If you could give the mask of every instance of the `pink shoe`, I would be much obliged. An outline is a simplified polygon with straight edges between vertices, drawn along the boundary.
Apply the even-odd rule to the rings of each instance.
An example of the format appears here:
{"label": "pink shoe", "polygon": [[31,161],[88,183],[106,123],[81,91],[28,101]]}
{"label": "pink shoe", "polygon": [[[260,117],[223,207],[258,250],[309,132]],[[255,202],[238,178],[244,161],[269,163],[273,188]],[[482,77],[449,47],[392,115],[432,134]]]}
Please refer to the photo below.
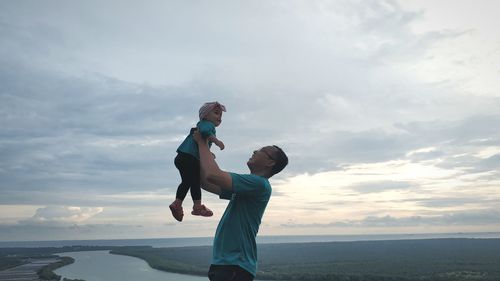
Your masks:
{"label": "pink shoe", "polygon": [[181,222],[183,218],[183,209],[181,204],[177,203],[174,201],[173,203],[169,205],[169,207],[171,211],[173,216],[177,221]]}
{"label": "pink shoe", "polygon": [[197,216],[209,217],[213,216],[213,212],[204,205],[197,205],[193,206],[193,212],[192,210],[191,214]]}

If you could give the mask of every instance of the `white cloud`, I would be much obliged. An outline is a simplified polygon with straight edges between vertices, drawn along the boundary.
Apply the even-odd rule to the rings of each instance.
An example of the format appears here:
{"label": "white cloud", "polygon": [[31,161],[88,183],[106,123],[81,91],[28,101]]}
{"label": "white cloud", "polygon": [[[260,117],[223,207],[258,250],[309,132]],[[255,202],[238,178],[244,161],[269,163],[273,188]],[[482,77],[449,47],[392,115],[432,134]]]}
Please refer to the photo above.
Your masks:
{"label": "white cloud", "polygon": [[84,222],[90,218],[104,211],[104,209],[100,207],[85,207],[63,206],[48,206],[46,207],[37,209],[35,215],[29,219],[20,221],[21,224],[31,224],[54,225],[65,225],[79,223]]}

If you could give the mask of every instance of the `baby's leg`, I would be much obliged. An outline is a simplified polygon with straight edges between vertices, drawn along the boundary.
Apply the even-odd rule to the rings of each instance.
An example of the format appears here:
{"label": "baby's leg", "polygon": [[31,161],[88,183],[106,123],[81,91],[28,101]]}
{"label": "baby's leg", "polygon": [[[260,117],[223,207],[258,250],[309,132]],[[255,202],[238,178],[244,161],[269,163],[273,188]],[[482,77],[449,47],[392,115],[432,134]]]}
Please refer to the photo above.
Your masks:
{"label": "baby's leg", "polygon": [[[183,217],[183,212],[182,203],[186,196],[188,191],[193,184],[193,176],[199,178],[199,172],[194,173],[192,168],[193,162],[199,166],[197,159],[190,155],[182,153],[179,153],[175,159],[174,163],[179,171],[182,180],[180,184],[177,189],[175,201],[169,206],[173,216],[177,221],[182,221]],[[199,182],[197,185],[199,189]]]}
{"label": "baby's leg", "polygon": [[206,205],[201,204],[201,174],[200,167],[198,164],[198,176],[195,180],[198,182],[192,186],[191,189],[191,194],[193,198],[194,203],[193,210],[191,213],[193,215],[208,217],[212,216],[213,212],[205,206]]}
{"label": "baby's leg", "polygon": [[190,171],[191,181],[191,186],[190,190],[191,196],[195,205],[197,205],[201,204],[201,197],[200,176],[200,165],[199,160],[195,162],[191,163]]}
{"label": "baby's leg", "polygon": [[184,154],[179,153],[175,159],[175,165],[179,171],[182,180],[178,187],[176,194],[176,199],[182,201],[184,200],[190,187],[194,184],[193,179],[193,172],[191,167],[193,162],[191,158],[195,158]]}

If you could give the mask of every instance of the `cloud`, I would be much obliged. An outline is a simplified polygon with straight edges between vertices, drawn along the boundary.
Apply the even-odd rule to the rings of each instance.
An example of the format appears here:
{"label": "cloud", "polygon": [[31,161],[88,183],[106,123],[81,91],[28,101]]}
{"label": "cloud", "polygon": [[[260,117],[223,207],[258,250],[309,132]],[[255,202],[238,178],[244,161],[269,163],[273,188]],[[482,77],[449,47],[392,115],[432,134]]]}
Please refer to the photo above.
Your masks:
{"label": "cloud", "polygon": [[487,206],[492,205],[492,208],[500,203],[500,199],[490,199],[486,196],[477,196],[475,197],[442,197],[438,198],[436,197],[432,198],[418,199],[414,198],[405,200],[405,201],[410,202],[414,202],[421,206],[433,208],[459,207],[463,207],[464,205]]}
{"label": "cloud", "polygon": [[3,196],[0,199],[0,205],[42,205],[47,204],[63,206],[69,202],[75,205],[93,207],[130,207],[132,208],[144,206],[153,207],[164,207],[166,202],[174,197],[175,193],[171,194],[170,189],[160,189],[155,191],[137,192],[117,191],[113,193],[111,189],[105,190],[83,190],[76,189],[73,191],[62,191],[55,193],[49,193],[46,191],[16,191],[6,190],[2,191]]}
{"label": "cloud", "polygon": [[368,216],[360,220],[347,220],[339,221],[323,224],[318,223],[310,224],[298,224],[294,223],[282,224],[281,227],[292,228],[305,228],[309,227],[324,228],[347,227],[358,227],[362,228],[367,227],[397,227],[420,226],[441,226],[460,225],[464,226],[471,225],[495,225],[500,224],[500,213],[496,210],[472,210],[470,211],[445,213],[440,215],[430,216],[419,216],[419,215],[403,217],[394,217],[390,215],[382,216]]}
{"label": "cloud", "polygon": [[102,212],[105,209],[98,207],[79,207],[57,206],[49,206],[37,209],[35,215],[29,219],[20,221],[19,224],[31,225],[35,224],[36,225],[40,224],[43,225],[65,225],[79,223],[83,222],[96,215]]}
{"label": "cloud", "polygon": [[376,182],[369,182],[361,183],[354,185],[350,187],[351,189],[360,193],[374,193],[386,191],[391,190],[402,190],[411,188],[415,186],[415,184],[413,183],[408,182],[388,181],[378,181]]}
{"label": "cloud", "polygon": [[108,239],[133,238],[144,237],[146,230],[140,225],[105,224],[93,224],[89,225],[81,224],[51,224],[29,223],[27,224],[22,224],[12,225],[0,224],[0,240],[5,241],[31,241],[54,240],[69,240]]}
{"label": "cloud", "polygon": [[[481,178],[481,192],[487,192],[484,184],[494,185],[500,178],[497,153],[481,154],[487,147],[499,147],[500,98],[481,94],[481,88],[467,88],[467,81],[479,75],[469,71],[465,76],[443,75],[433,66],[450,51],[467,56],[473,53],[460,49],[442,49],[443,45],[455,47],[474,39],[468,29],[443,29],[415,32],[414,25],[425,19],[425,12],[406,10],[394,1],[277,1],[248,2],[219,1],[203,3],[153,1],[147,4],[87,1],[75,3],[34,1],[27,5],[12,1],[0,2],[0,170],[0,204],[114,207],[161,206],[165,197],[174,196],[180,178],[173,164],[176,148],[196,121],[198,107],[206,101],[219,100],[229,108],[217,132],[228,148],[224,151],[214,149],[222,169],[243,173],[249,172],[245,164],[254,149],[270,144],[280,145],[289,155],[290,165],[272,180],[284,186],[295,175],[342,171],[368,164],[411,161],[417,167],[440,169],[460,180],[461,188]],[[433,184],[455,186],[456,182],[444,177],[420,179],[416,170],[411,181],[388,178],[361,184],[344,183],[363,195],[384,191],[426,192],[430,188],[443,198],[454,198],[428,187]],[[31,221],[51,218],[43,213]],[[466,60],[461,68],[475,70]],[[492,66],[495,57],[482,57]],[[422,200],[418,204],[447,204]],[[312,208],[303,201],[298,210]],[[277,197],[289,196],[283,191]],[[422,77],[421,71],[433,78]]]}
{"label": "cloud", "polygon": [[445,155],[446,154],[442,151],[437,150],[435,147],[430,147],[428,148],[423,148],[412,151],[406,153],[406,158],[410,159],[415,162],[419,162],[429,160],[437,159]]}
{"label": "cloud", "polygon": [[[143,7],[152,13],[153,28],[168,27],[164,32],[185,40],[150,39],[165,47],[162,53],[194,51],[201,35],[220,32],[226,36],[214,37],[214,48],[202,48],[202,58],[225,54],[216,46],[226,46],[222,38],[233,38],[229,45],[244,40],[251,45],[242,48],[243,53],[233,57],[223,68],[216,66],[201,76],[194,75],[192,80],[175,86],[152,86],[116,79],[113,72],[77,74],[44,69],[44,64],[28,64],[6,55],[2,57],[11,64],[1,72],[6,93],[17,93],[4,96],[7,121],[3,125],[4,136],[23,138],[45,136],[33,145],[55,149],[53,143],[64,144],[64,156],[54,157],[50,151],[37,152],[39,156],[55,158],[45,168],[61,163],[72,170],[91,169],[85,172],[96,176],[94,171],[144,168],[140,178],[155,178],[160,172],[159,166],[167,164],[160,157],[141,160],[138,155],[159,155],[157,148],[112,152],[108,149],[80,145],[82,141],[95,144],[104,142],[129,143],[150,137],[159,143],[164,139],[180,138],[196,120],[196,108],[209,97],[216,97],[229,105],[227,117],[219,131],[231,146],[234,157],[222,157],[229,167],[244,167],[244,159],[254,147],[246,141],[249,137],[259,139],[257,146],[275,142],[290,150],[294,161],[287,170],[293,173],[322,171],[336,169],[345,162],[382,161],[395,158],[426,143],[414,143],[422,138],[422,134],[396,134],[387,132],[386,127],[392,127],[395,119],[406,121],[422,118],[414,109],[423,105],[432,107],[435,97],[422,103],[420,91],[406,93],[404,98],[398,93],[387,92],[387,87],[413,88],[414,84],[407,80],[398,81],[393,71],[378,63],[366,62],[391,45],[396,49],[425,35],[414,34],[408,26],[422,14],[406,11],[392,1],[373,1],[368,5],[346,1],[339,4],[324,2],[309,6],[299,1],[273,4],[256,27],[253,17],[258,5],[246,4],[248,9],[236,9],[233,16],[239,19],[237,28],[220,28],[223,22],[215,21],[221,11],[214,7],[207,7],[211,13],[201,13],[187,4],[179,5],[180,11],[196,13],[199,21],[187,26],[184,35],[162,20],[180,23],[177,13],[170,18],[159,12],[164,5]],[[45,23],[44,33],[54,33],[43,42],[34,26],[23,22],[5,25],[3,30],[19,45],[4,52],[14,52],[22,45],[32,46],[39,41],[44,46],[54,44],[75,56],[71,48],[77,39],[65,28],[72,25],[85,38],[91,29],[109,39],[100,44],[101,48],[114,47],[108,55],[120,53],[128,44],[116,45],[113,39],[126,40],[125,33],[117,27],[123,22],[128,26],[129,13],[137,11],[131,5],[110,19],[103,11],[95,14],[78,12],[78,16],[91,19],[86,27],[72,17],[63,18],[67,25],[60,25],[56,18],[39,16],[54,13],[43,4],[42,13],[11,4],[5,6],[11,10],[32,16]],[[418,58],[432,43],[405,48],[409,57]],[[30,155],[19,155],[17,151],[31,148],[9,144],[9,151],[16,151],[10,159],[34,158]],[[126,35],[145,39],[144,28],[134,25]],[[263,76],[253,76],[251,92],[246,78],[251,69],[264,69]],[[26,44],[14,35],[25,29],[32,43]],[[280,108],[278,115],[270,104],[281,104],[291,96],[293,100]],[[263,48],[261,36],[267,36],[275,48]],[[172,142],[160,147],[173,154],[177,143]],[[293,141],[297,133],[308,136],[307,143]],[[314,35],[322,44],[299,40]],[[67,14],[77,13],[72,6],[62,5]],[[111,23],[94,30],[94,24],[107,20]],[[438,36],[434,35],[432,42],[446,39],[449,35]],[[307,67],[290,68],[286,63],[291,58],[294,65]],[[176,177],[174,172],[154,183]],[[230,65],[239,65],[228,72],[221,70]],[[239,28],[245,28],[245,38],[240,37]],[[388,51],[383,57],[388,60],[394,52]],[[299,10],[304,18],[300,20],[294,16]],[[407,116],[398,115],[402,111],[414,113]],[[95,182],[101,188],[113,185]],[[397,108],[393,115],[385,108]],[[282,126],[292,119],[293,126]],[[372,76],[380,71],[385,77]],[[264,33],[258,27],[269,26]],[[74,138],[80,141],[69,147]],[[63,60],[53,54],[52,60]],[[426,87],[423,92],[435,93]],[[92,9],[91,3],[82,6]],[[326,154],[323,147],[330,147]],[[368,92],[366,85],[373,86]],[[170,65],[160,64],[165,69]],[[86,157],[73,152],[82,152]]]}
{"label": "cloud", "polygon": [[[186,112],[195,111],[193,97],[183,91],[172,89],[151,89],[146,86],[131,86],[124,82],[108,80],[101,77],[93,77],[97,80],[56,76],[52,73],[15,67],[10,69],[2,64],[0,68],[0,77],[3,89],[0,93],[2,100],[1,110],[0,155],[3,160],[0,166],[0,175],[3,191],[15,190],[19,191],[60,188],[78,190],[128,190],[146,186],[155,189],[166,185],[172,187],[175,181],[168,182],[168,178],[177,179],[178,175],[172,163],[176,148],[196,118],[194,114],[190,117],[185,116]],[[30,81],[29,86],[23,86],[26,80]]]}
{"label": "cloud", "polygon": [[205,219],[203,220],[188,220],[183,222],[182,226],[176,222],[174,223],[163,223],[154,224],[146,222],[133,224],[123,223],[93,223],[89,224],[81,223],[66,224],[60,223],[54,223],[50,224],[44,223],[29,223],[7,224],[0,224],[0,241],[33,241],[56,240],[82,240],[105,239],[126,239],[149,238],[186,237],[186,233],[197,233],[197,236],[212,236],[216,226],[214,222],[209,222]]}

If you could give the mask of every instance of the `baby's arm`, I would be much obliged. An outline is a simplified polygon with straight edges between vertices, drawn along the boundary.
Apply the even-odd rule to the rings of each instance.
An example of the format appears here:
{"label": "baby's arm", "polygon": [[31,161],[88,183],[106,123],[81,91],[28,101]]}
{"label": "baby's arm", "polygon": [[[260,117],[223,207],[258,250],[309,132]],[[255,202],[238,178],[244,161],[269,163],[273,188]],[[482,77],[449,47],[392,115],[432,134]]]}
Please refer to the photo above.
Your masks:
{"label": "baby's arm", "polygon": [[206,121],[202,120],[204,121],[200,121],[198,125],[198,129],[201,135],[209,141],[213,143],[219,147],[222,151],[225,148],[224,143],[218,139],[217,138],[214,134],[215,130],[213,123]]}
{"label": "baby's arm", "polygon": [[225,146],[223,142],[218,139],[217,139],[215,135],[210,135],[207,139],[216,145],[222,150],[226,147]]}

